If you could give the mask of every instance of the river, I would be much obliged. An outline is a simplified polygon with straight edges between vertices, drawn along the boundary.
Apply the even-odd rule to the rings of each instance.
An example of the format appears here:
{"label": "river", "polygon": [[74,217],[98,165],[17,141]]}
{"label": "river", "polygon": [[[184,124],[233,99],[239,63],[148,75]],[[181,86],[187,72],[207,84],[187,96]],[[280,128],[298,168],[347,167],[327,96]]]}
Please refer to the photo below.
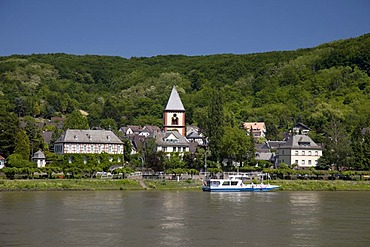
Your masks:
{"label": "river", "polygon": [[70,192],[0,192],[0,246],[313,246],[370,246],[370,192],[288,192],[248,193],[209,193],[198,191],[76,191]]}

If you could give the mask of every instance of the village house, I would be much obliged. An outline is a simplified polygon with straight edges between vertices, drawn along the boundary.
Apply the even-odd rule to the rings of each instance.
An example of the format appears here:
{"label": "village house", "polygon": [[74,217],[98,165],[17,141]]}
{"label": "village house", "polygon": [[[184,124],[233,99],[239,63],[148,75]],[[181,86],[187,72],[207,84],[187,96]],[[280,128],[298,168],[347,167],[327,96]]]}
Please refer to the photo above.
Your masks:
{"label": "village house", "polygon": [[170,153],[178,153],[182,156],[185,152],[189,152],[189,143],[186,138],[181,135],[178,131],[166,131],[161,133],[156,136],[157,151],[162,151],[166,153],[170,156]]}
{"label": "village house", "polygon": [[298,123],[293,126],[293,134],[298,134],[307,135],[309,132],[310,130],[311,129],[302,123]]}
{"label": "village house", "polygon": [[245,122],[243,125],[243,127],[247,132],[248,133],[252,132],[252,134],[254,138],[265,137],[266,135],[266,127],[264,122]]}
{"label": "village house", "polygon": [[289,138],[285,143],[278,147],[276,155],[277,167],[278,167],[282,164],[295,165],[299,168],[304,168],[315,167],[318,163],[319,158],[322,156],[322,147],[318,145],[307,135],[297,134],[299,135],[294,135]]}
{"label": "village house", "polygon": [[45,167],[46,163],[46,158],[44,152],[43,152],[40,150],[35,153],[34,154],[32,158],[32,161],[36,163],[38,168],[40,168]]}
{"label": "village house", "polygon": [[67,129],[62,135],[54,144],[54,152],[58,154],[99,154],[104,152],[110,154],[123,154],[124,150],[124,146],[122,141],[110,130],[85,130]]}
{"label": "village house", "polygon": [[4,168],[5,166],[5,158],[4,157],[0,155],[0,169]]}

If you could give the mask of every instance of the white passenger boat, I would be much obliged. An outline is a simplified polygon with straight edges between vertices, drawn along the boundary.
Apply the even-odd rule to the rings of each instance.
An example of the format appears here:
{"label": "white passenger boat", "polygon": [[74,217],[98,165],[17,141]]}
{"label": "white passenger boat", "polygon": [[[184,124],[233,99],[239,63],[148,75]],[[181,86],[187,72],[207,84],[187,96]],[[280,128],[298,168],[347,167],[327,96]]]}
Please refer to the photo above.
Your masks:
{"label": "white passenger boat", "polygon": [[245,184],[242,179],[240,179],[236,177],[231,177],[227,179],[208,179],[204,181],[202,188],[203,191],[210,192],[259,192],[270,191],[276,189],[277,189],[281,186],[276,185],[264,184],[262,181],[260,184],[248,183],[250,184]]}

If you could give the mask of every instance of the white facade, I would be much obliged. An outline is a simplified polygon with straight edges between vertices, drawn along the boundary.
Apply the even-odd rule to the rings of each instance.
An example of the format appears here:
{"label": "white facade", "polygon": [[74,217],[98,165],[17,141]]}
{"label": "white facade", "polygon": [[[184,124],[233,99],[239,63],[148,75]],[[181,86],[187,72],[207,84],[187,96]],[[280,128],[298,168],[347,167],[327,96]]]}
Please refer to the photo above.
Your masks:
{"label": "white facade", "polygon": [[277,152],[278,158],[278,165],[280,165],[284,163],[289,165],[293,165],[293,164],[297,165],[297,167],[307,168],[316,166],[318,163],[319,158],[322,156],[322,150],[320,149],[309,149],[311,150],[305,149],[303,150],[298,148],[294,149],[293,147],[292,149],[286,148],[279,148]]}
{"label": "white facade", "polygon": [[189,143],[186,139],[186,138],[182,136],[179,132],[175,131],[167,131],[157,136],[157,141],[156,139],[157,147],[157,151],[162,151],[168,154],[173,153],[178,153],[182,156],[185,152],[189,152]]}
{"label": "white facade", "polygon": [[311,138],[306,135],[294,135],[282,146],[278,147],[277,152],[277,167],[284,163],[290,165],[296,165],[300,168],[304,168],[315,167],[318,163],[319,158],[322,156],[322,147],[317,145]]}
{"label": "white facade", "polygon": [[67,130],[63,134],[60,139],[55,142],[54,147],[54,152],[58,154],[99,154],[104,152],[110,154],[124,154],[124,145],[122,141],[111,131],[101,130]]}
{"label": "white facade", "polygon": [[1,155],[0,157],[0,169],[4,168],[5,166],[5,160]]}

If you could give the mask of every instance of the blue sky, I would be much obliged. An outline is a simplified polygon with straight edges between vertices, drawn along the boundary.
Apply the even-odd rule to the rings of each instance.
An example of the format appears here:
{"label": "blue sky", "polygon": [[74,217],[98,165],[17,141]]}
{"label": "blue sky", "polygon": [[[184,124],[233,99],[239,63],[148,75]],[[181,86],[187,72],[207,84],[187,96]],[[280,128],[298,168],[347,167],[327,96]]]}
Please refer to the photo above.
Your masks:
{"label": "blue sky", "polygon": [[111,55],[126,57],[147,57],[172,54],[195,55],[204,55],[226,53],[242,54],[313,47],[331,41],[359,36],[370,32],[370,0],[364,0],[253,0],[102,0],[0,0],[0,56],[15,54],[54,53]]}

